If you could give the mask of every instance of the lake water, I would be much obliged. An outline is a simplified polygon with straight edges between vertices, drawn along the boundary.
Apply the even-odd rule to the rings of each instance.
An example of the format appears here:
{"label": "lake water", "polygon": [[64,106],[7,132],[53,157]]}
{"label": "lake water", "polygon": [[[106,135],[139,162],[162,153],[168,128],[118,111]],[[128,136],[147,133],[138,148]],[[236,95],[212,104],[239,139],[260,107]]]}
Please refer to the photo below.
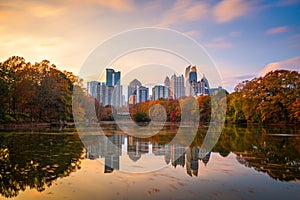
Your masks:
{"label": "lake water", "polygon": [[207,126],[200,127],[195,139],[187,147],[184,143],[176,142],[171,142],[177,130],[175,125],[169,124],[157,135],[146,138],[140,138],[122,133],[115,124],[107,123],[100,125],[107,135],[100,135],[87,131],[86,135],[79,137],[75,129],[58,130],[53,128],[28,130],[0,131],[0,199],[161,199],[299,199],[300,195],[300,129],[293,126],[289,127],[273,126],[264,127],[258,126],[243,126],[226,125],[217,143],[211,151],[207,152],[200,148],[206,133]]}

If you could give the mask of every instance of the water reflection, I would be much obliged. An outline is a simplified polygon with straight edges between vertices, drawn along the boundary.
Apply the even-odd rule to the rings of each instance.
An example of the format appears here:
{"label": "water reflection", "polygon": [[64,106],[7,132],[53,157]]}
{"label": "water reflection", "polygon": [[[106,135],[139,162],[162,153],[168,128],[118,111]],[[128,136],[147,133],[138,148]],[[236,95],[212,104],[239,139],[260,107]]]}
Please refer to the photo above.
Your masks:
{"label": "water reflection", "polygon": [[[87,150],[87,158],[93,159],[102,158],[105,165],[105,169],[104,173],[110,173],[116,170],[128,171],[121,166],[125,164],[130,167],[136,166],[133,170],[138,172],[142,172],[152,168],[146,165],[152,165],[157,162],[160,166],[163,159],[165,165],[171,164],[175,168],[179,166],[186,168],[186,173],[190,176],[197,176],[199,171],[199,162],[201,162],[206,166],[210,158],[211,152],[205,152],[201,147],[207,128],[204,127],[200,128],[192,144],[186,147],[184,144],[170,142],[174,136],[168,129],[150,138],[138,138],[133,136],[123,135],[118,132],[118,128],[113,129],[109,125],[109,132],[115,133],[105,136],[86,136],[83,140],[88,141]],[[225,158],[231,152],[236,153],[236,158],[240,164],[253,168],[257,171],[261,171],[266,173],[272,178],[284,181],[288,181],[300,179],[300,147],[299,143],[300,137],[299,129],[291,127],[260,127],[256,126],[242,127],[231,125],[227,125],[224,129],[222,135],[212,151],[217,152]],[[137,165],[143,157],[148,159],[148,163],[141,162],[141,165]],[[152,155],[152,160],[148,157]],[[283,132],[286,136],[282,136]]]}
{"label": "water reflection", "polygon": [[33,189],[34,188],[38,191],[44,191],[46,187],[50,187],[56,179],[68,176],[73,172],[80,168],[80,160],[82,157],[83,147],[79,139],[76,135],[61,134],[57,135],[53,134],[33,134],[27,133],[23,134],[19,133],[18,134],[12,133],[0,133],[0,139],[1,143],[0,150],[0,193],[5,197],[14,197],[18,195],[20,191],[23,191],[27,188]]}
{"label": "water reflection", "polygon": [[[101,173],[108,173],[110,177],[114,176],[118,170],[123,171],[130,169],[138,172],[142,172],[148,169],[159,169],[159,166],[170,166],[165,170],[181,170],[187,177],[196,177],[208,170],[201,170],[201,168],[217,170],[212,161],[213,155],[217,153],[222,157],[234,156],[240,164],[266,174],[275,180],[286,181],[296,181],[300,179],[300,131],[295,127],[270,127],[250,126],[246,127],[227,125],[217,143],[211,152],[205,152],[201,147],[208,127],[202,126],[199,130],[194,140],[188,147],[184,143],[172,142],[177,129],[171,125],[166,127],[157,135],[147,138],[140,138],[123,134],[115,124],[108,124],[103,126],[106,131],[107,135],[94,135],[88,134],[82,138],[84,142],[84,147],[75,132],[65,133],[0,133],[0,191],[1,195],[8,198],[15,197],[27,188],[43,191],[54,183],[58,178],[66,177],[80,168],[81,162],[85,157],[92,160],[101,160],[106,165]],[[221,158],[225,162],[231,160]],[[220,169],[219,174],[224,172]],[[176,177],[176,172],[172,176]],[[150,172],[148,176],[152,176]]]}
{"label": "water reflection", "polygon": [[233,152],[237,155],[236,159],[242,164],[248,167],[254,168],[257,171],[265,172],[274,179],[285,181],[300,180],[300,130],[296,127],[285,127],[276,126],[264,127],[256,126],[240,127],[231,125],[224,128],[222,135],[214,149],[217,152],[224,152],[226,157],[227,152]]}

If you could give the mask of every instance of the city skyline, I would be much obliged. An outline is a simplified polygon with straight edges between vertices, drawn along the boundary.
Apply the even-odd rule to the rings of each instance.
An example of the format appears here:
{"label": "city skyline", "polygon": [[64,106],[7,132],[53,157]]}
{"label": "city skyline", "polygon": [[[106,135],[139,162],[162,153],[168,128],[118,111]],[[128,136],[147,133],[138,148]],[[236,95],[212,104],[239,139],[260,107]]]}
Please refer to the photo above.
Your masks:
{"label": "city skyline", "polygon": [[222,85],[216,88],[210,88],[207,80],[204,74],[202,74],[202,78],[198,80],[197,76],[198,72],[196,66],[189,65],[185,69],[185,76],[182,74],[177,76],[175,73],[171,76],[165,76],[164,82],[163,84],[157,83],[147,87],[146,85],[141,83],[136,77],[127,85],[121,85],[121,71],[116,71],[111,68],[106,68],[105,81],[87,81],[87,91],[89,95],[96,99],[105,106],[108,105],[120,106],[133,105],[137,103],[145,102],[149,100],[157,100],[161,98],[169,100],[170,99],[177,99],[184,96],[193,96],[195,97],[203,95],[209,95],[215,91],[219,91],[222,89]]}
{"label": "city skyline", "polygon": [[178,166],[185,168],[188,176],[198,176],[198,174],[200,167],[199,163],[202,162],[206,168],[206,166],[210,160],[211,152],[205,152],[205,154],[201,154],[201,149],[199,146],[187,147],[179,143],[167,144],[161,144],[129,135],[113,135],[108,137],[104,136],[95,136],[88,138],[83,142],[89,143],[86,147],[86,158],[93,160],[96,159],[102,159],[104,166],[104,173],[111,173],[115,170],[126,170],[126,166],[122,166],[125,160],[134,163],[135,167],[138,165],[143,166],[142,158],[152,156],[154,162],[161,162],[165,165],[171,165],[175,168]]}

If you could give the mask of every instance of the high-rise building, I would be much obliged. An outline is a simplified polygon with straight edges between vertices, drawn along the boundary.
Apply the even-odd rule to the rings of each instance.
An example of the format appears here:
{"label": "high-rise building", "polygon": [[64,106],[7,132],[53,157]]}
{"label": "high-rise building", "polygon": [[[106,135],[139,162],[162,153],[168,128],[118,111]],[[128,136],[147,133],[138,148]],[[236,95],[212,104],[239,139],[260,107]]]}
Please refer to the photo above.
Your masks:
{"label": "high-rise building", "polygon": [[170,80],[168,76],[167,76],[164,81],[165,91],[165,97],[166,99],[170,99],[170,94],[171,96],[170,89]]}
{"label": "high-rise building", "polygon": [[121,72],[120,71],[116,72],[115,71],[114,69],[106,69],[106,84],[107,86],[111,86],[120,85]]}
{"label": "high-rise building", "polygon": [[186,66],[185,73],[185,79],[188,79],[191,68],[191,66],[190,64],[187,68]]}
{"label": "high-rise building", "polygon": [[98,100],[99,100],[99,95],[98,91],[99,91],[100,82],[96,81],[90,81],[92,82],[87,82],[87,88],[88,94],[92,96],[94,98]]}
{"label": "high-rise building", "polygon": [[182,96],[185,96],[184,78],[184,76],[183,75],[179,76],[177,76],[174,74],[171,78],[170,84],[170,88],[171,92],[172,93],[174,98],[176,99]]}
{"label": "high-rise building", "polygon": [[191,92],[191,89],[189,81],[189,75],[191,70],[191,66],[190,64],[187,68],[186,66],[185,73],[185,95],[189,96]]}
{"label": "high-rise building", "polygon": [[106,69],[106,83],[103,82],[101,83],[97,81],[92,81],[87,83],[87,90],[90,95],[95,98],[101,103],[105,106],[108,105],[118,106],[122,106],[122,87],[120,84],[120,77],[121,73],[120,72],[116,72],[112,69]]}
{"label": "high-rise building", "polygon": [[205,76],[204,74],[202,78],[203,79],[201,79],[199,84],[200,84],[199,92],[197,92],[201,95],[206,95],[210,94],[210,89],[208,81],[206,77]]}
{"label": "high-rise building", "polygon": [[168,76],[167,75],[164,81],[164,86],[166,87],[170,87],[170,80]]}
{"label": "high-rise building", "polygon": [[104,103],[105,107],[107,105],[112,105],[112,99],[114,88],[113,86],[105,86],[105,94]]}
{"label": "high-rise building", "polygon": [[106,84],[103,82],[99,84],[98,95],[99,93],[99,102],[103,104],[104,106],[105,104],[106,90]]}
{"label": "high-rise building", "polygon": [[141,86],[140,80],[139,82],[137,79],[135,79],[131,81],[128,86],[128,102],[130,102],[130,96],[132,95],[136,95],[137,91],[137,88]]}
{"label": "high-rise building", "polygon": [[106,100],[105,104],[108,105],[108,104],[116,106],[121,106],[122,104],[122,86],[120,85],[121,77],[121,72],[119,71],[117,72],[113,69],[106,69],[106,92],[107,90],[106,96]]}
{"label": "high-rise building", "polygon": [[189,74],[189,81],[190,83],[195,82],[197,82],[197,70],[195,66],[194,65],[191,69],[191,70]]}
{"label": "high-rise building", "polygon": [[169,91],[168,91],[169,89],[165,86],[157,85],[153,87],[152,90],[152,99],[155,100],[162,98],[167,99],[168,99],[169,95]]}
{"label": "high-rise building", "polygon": [[197,70],[196,66],[188,66],[185,71],[185,81],[186,85],[185,86],[185,95],[189,96],[193,96],[195,97],[201,95],[208,95],[210,90],[209,87],[208,81],[205,76],[204,74],[202,78],[200,81],[198,81],[197,76]]}
{"label": "high-rise building", "polygon": [[112,96],[111,105],[116,106],[122,106],[122,87],[121,85],[117,85],[113,87],[113,88]]}
{"label": "high-rise building", "polygon": [[189,84],[189,88],[190,88],[189,94],[186,94],[192,96],[197,96],[198,91],[197,78],[197,70],[195,66],[193,66],[193,68],[192,66],[189,74],[189,78],[187,84]]}
{"label": "high-rise building", "polygon": [[144,102],[148,100],[149,93],[149,89],[148,88],[143,86],[139,86],[137,89],[137,103]]}
{"label": "high-rise building", "polygon": [[197,70],[196,66],[188,66],[185,71],[185,95],[188,96],[196,96],[197,94]]}

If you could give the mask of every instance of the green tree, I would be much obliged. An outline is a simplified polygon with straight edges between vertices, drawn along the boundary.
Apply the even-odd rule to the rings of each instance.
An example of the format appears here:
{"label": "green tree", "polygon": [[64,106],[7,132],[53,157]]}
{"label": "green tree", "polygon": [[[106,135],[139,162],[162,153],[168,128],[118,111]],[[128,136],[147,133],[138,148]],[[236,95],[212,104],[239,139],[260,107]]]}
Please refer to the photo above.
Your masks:
{"label": "green tree", "polygon": [[11,98],[11,94],[13,89],[15,85],[15,77],[13,73],[12,69],[8,68],[0,63],[0,92],[1,90],[0,97],[0,120],[8,110],[9,105]]}

